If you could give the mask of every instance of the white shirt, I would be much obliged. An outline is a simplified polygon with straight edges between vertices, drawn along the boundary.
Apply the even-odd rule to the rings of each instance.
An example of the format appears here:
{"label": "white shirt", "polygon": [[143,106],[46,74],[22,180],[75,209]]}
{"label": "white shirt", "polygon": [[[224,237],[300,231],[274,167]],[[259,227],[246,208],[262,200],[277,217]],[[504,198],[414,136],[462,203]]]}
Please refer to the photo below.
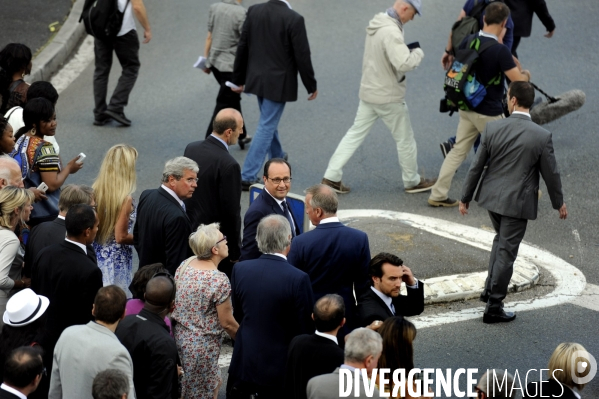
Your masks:
{"label": "white shirt", "polygon": [[525,112],[519,111],[514,111],[513,110],[512,115],[515,114],[519,114],[527,116],[530,118],[530,114]]}
{"label": "white shirt", "polygon": [[27,396],[15,389],[6,385],[7,384],[2,383],[0,386],[0,389],[2,389],[15,395],[21,399],[27,399]]}
{"label": "white shirt", "polygon": [[117,36],[122,36],[132,30],[136,29],[135,21],[133,17],[131,0],[128,4],[126,10],[124,10],[128,0],[118,0],[118,5],[119,11],[124,12],[122,25],[120,30]]}
{"label": "white shirt", "polygon": [[289,8],[290,9],[292,9],[291,5],[285,0],[279,0],[285,3]]}
{"label": "white shirt", "polygon": [[227,143],[219,137],[213,133],[212,132],[211,136],[218,140],[226,146],[224,147],[228,150],[229,147]]}
{"label": "white shirt", "polygon": [[63,216],[59,214],[57,217],[58,218],[64,220],[65,220],[65,216]]}
{"label": "white shirt", "polygon": [[[280,200],[276,198],[265,188],[264,187],[264,191],[266,191],[277,203],[283,212],[285,212],[285,210],[282,204],[285,200]],[[291,224],[292,236],[295,229],[295,223],[292,215],[291,218]],[[289,209],[289,205],[287,202],[287,206]],[[291,210],[289,210],[289,211],[291,215]],[[282,1],[284,0],[280,0]]]}
{"label": "white shirt", "polygon": [[331,334],[322,333],[316,330],[315,333],[317,335],[331,340],[337,344],[338,346],[338,341],[336,336],[330,335]]}
{"label": "white shirt", "polygon": [[498,41],[498,37],[492,34],[484,32],[481,29],[479,32],[479,36],[490,38],[494,39]]}
{"label": "white shirt", "polygon": [[319,225],[322,224],[330,223],[339,222],[339,218],[335,216],[327,218],[321,220],[319,223]]}
{"label": "white shirt", "polygon": [[87,255],[87,250],[86,246],[82,244],[71,240],[67,238],[65,238],[65,242],[66,241],[73,244],[78,246],[78,247],[82,248],[86,255]]}
{"label": "white shirt", "polygon": [[269,255],[273,255],[281,257],[286,260],[287,260],[287,257],[284,255],[280,253],[266,253]]}
{"label": "white shirt", "polygon": [[175,192],[163,184],[161,187],[174,198],[175,198],[180,205],[181,207],[185,209],[183,201],[179,198]]}

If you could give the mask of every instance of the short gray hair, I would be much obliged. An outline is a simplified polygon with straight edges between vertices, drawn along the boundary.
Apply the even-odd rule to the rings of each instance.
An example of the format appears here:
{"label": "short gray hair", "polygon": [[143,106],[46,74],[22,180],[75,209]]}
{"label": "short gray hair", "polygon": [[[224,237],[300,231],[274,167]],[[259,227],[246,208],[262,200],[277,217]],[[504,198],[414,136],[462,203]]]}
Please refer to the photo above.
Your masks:
{"label": "short gray hair", "polygon": [[219,223],[211,223],[213,224],[206,225],[200,224],[196,231],[191,234],[189,238],[189,245],[195,255],[201,260],[209,260],[212,256],[212,250],[219,238]]}
{"label": "short gray hair", "polygon": [[260,221],[257,228],[256,239],[259,250],[263,253],[279,253],[284,251],[286,247],[290,245],[291,228],[288,220],[284,216],[273,214],[265,217]]}
{"label": "short gray hair", "polygon": [[8,155],[4,154],[5,155],[0,155],[0,179],[5,179],[8,183],[12,178],[11,172],[9,168],[9,165],[13,163],[18,167],[20,168],[19,162],[15,160],[15,159]]}
{"label": "short gray hair", "polygon": [[[508,399],[513,398],[511,387],[513,386],[514,378],[507,370],[497,369],[488,370],[481,378],[477,386],[481,391],[485,393],[487,398],[492,399]],[[489,391],[487,393],[487,386]]]}
{"label": "short gray hair", "polygon": [[352,331],[348,336],[345,346],[344,355],[345,361],[356,362],[362,362],[369,356],[378,357],[382,351],[382,337],[376,332],[370,329],[364,328],[359,328]]}
{"label": "short gray hair", "polygon": [[178,180],[183,177],[185,170],[190,170],[196,173],[199,173],[199,168],[196,162],[191,159],[186,157],[180,156],[167,161],[163,170],[162,178],[162,182],[164,183],[168,182],[169,177],[172,176]]}
{"label": "short gray hair", "polygon": [[310,203],[309,205],[313,208],[321,208],[325,215],[332,215],[336,214],[338,207],[338,198],[336,193],[329,187],[325,185],[321,184],[317,184],[306,189],[306,193],[311,195]]}
{"label": "short gray hair", "polygon": [[129,382],[126,375],[121,371],[117,369],[108,369],[98,373],[93,380],[92,387],[92,397],[95,399],[120,399],[124,393],[129,393]]}

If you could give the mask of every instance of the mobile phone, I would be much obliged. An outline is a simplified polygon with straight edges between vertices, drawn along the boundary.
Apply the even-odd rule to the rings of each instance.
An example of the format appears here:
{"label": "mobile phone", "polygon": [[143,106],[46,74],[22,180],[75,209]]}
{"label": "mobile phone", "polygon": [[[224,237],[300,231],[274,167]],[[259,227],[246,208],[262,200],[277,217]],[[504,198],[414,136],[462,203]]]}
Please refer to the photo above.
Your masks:
{"label": "mobile phone", "polygon": [[39,190],[45,192],[47,191],[48,187],[43,181],[37,188]]}
{"label": "mobile phone", "polygon": [[407,47],[411,50],[418,48],[420,48],[420,46],[419,42],[412,42],[414,43],[407,44]]}
{"label": "mobile phone", "polygon": [[76,159],[76,163],[82,163],[86,157],[87,156],[83,153],[80,153],[77,160]]}

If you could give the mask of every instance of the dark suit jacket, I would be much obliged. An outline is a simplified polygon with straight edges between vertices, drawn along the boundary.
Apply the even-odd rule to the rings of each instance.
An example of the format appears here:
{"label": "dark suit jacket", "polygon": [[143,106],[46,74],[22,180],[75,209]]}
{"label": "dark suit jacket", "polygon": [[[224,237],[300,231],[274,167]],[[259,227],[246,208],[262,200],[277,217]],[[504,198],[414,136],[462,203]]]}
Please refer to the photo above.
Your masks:
{"label": "dark suit jacket", "polygon": [[184,156],[196,161],[199,167],[197,188],[190,199],[185,200],[187,213],[192,223],[192,232],[201,224],[220,223],[220,230],[227,238],[230,259],[235,261],[240,258],[241,235],[240,199],[241,195],[241,172],[240,165],[229,153],[223,144],[210,135],[204,140],[190,143],[185,149]]}
{"label": "dark suit jacket", "polygon": [[258,259],[238,263],[234,266],[231,282],[234,314],[240,325],[237,333],[229,372],[234,381],[245,382],[267,387],[283,387],[287,355],[289,344],[295,336],[313,332],[314,328],[311,316],[313,304],[313,298],[310,281],[308,275],[292,266],[284,259],[276,255],[265,254]]}
{"label": "dark suit jacket", "polygon": [[19,399],[19,397],[3,389],[0,389],[0,399]]}
{"label": "dark suit jacket", "polygon": [[[516,218],[533,220],[537,218],[539,175],[543,176],[554,209],[559,209],[563,203],[561,183],[553,148],[551,133],[536,124],[527,115],[515,114],[507,118],[487,123],[481,139],[481,144],[474,160],[470,167],[462,193],[462,202],[470,202],[480,180],[480,185],[475,199],[481,207],[501,215]],[[484,169],[488,162],[488,169]]]}
{"label": "dark suit jacket", "polygon": [[[536,382],[532,382],[528,384],[522,395],[523,399],[530,398],[539,398],[541,397],[567,399],[578,399],[570,388],[560,383],[553,379],[549,379],[548,381]],[[541,393],[541,388],[542,390],[542,396]]]}
{"label": "dark suit jacket", "polygon": [[137,218],[134,228],[134,245],[138,253],[140,267],[159,262],[174,276],[177,267],[186,259],[192,255],[188,240],[191,233],[191,221],[181,206],[167,191],[161,188],[145,190],[141,195],[137,212]]}
{"label": "dark suit jacket", "polygon": [[[284,216],[284,212],[272,196],[265,189],[252,203],[246,212],[244,218],[244,222],[243,239],[241,251],[241,260],[249,260],[258,258],[262,254],[259,250],[255,239],[258,225],[261,219],[266,216],[272,214],[278,214]],[[290,207],[289,209],[295,225],[296,235],[300,234],[298,223]]]}
{"label": "dark suit jacket", "polygon": [[368,289],[358,300],[357,314],[360,327],[364,327],[376,320],[383,321],[390,317],[397,316],[415,316],[421,314],[424,309],[424,283],[418,280],[418,289],[407,288],[407,296],[400,295],[392,300],[396,313],[395,316],[385,303],[372,289]]}
{"label": "dark suit jacket", "polygon": [[102,273],[95,262],[88,257],[81,248],[74,244],[63,240],[62,244],[54,244],[41,250],[34,262],[35,273],[32,277],[32,289],[38,294],[48,297],[50,304],[47,312],[48,316],[45,333],[41,343],[46,352],[51,354],[60,335],[67,327],[79,324],[86,324],[94,318],[91,313],[96,293],[103,286],[102,279]]}
{"label": "dark suit jacket", "polygon": [[356,306],[356,302],[353,292],[354,287],[358,298],[370,285],[368,269],[371,258],[368,237],[364,232],[345,226],[339,222],[318,224],[314,230],[305,233],[294,238],[288,257],[289,263],[310,275],[315,302],[326,294],[336,293],[343,297],[346,308],[346,317],[350,328],[353,327]]}
{"label": "dark suit jacket", "polygon": [[291,9],[283,2],[279,0],[271,0],[267,2],[249,7],[237,49],[234,67],[233,82],[238,85],[245,85],[245,91],[272,101],[281,102],[296,101],[298,88],[297,75],[299,71],[303,83],[308,93],[314,93],[317,88],[311,61],[310,50],[303,17]]}
{"label": "dark suit jacket", "polygon": [[290,343],[287,361],[284,392],[292,399],[307,399],[306,390],[308,382],[311,378],[319,375],[331,373],[344,362],[344,352],[342,348],[330,339],[314,334],[310,335],[301,335],[294,338]]}
{"label": "dark suit jacket", "polygon": [[[65,220],[58,217],[53,221],[45,222],[33,227],[30,233],[26,248],[24,261],[25,263],[24,274],[29,277],[31,277],[33,273],[31,269],[37,254],[46,247],[55,244],[59,244],[63,242],[66,236]],[[93,262],[97,263],[96,253],[92,246],[88,244],[87,249],[87,255]]]}
{"label": "dark suit jacket", "polygon": [[511,14],[514,24],[514,36],[527,37],[531,35],[533,15],[535,12],[549,33],[555,29],[555,24],[553,19],[549,13],[545,0],[505,0],[505,2],[511,10]]}

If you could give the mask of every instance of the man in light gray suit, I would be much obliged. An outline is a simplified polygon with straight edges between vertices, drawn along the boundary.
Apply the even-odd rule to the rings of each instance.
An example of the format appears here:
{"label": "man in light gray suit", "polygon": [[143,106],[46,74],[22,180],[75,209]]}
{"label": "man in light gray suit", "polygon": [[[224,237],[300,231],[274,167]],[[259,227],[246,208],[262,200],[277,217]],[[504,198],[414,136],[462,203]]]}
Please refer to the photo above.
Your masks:
{"label": "man in light gray suit", "polygon": [[[506,295],[509,282],[513,272],[513,265],[526,230],[527,221],[536,219],[538,203],[539,174],[544,178],[554,210],[558,210],[560,219],[567,219],[567,210],[563,198],[560,178],[554,153],[551,133],[532,122],[529,111],[534,99],[534,88],[529,82],[511,82],[508,92],[508,107],[511,117],[487,123],[477,155],[469,170],[463,190],[462,198],[459,205],[459,210],[462,215],[466,214],[479,181],[480,185],[475,199],[481,207],[487,209],[496,234],[493,242],[485,288],[479,299],[487,303],[483,319],[484,323],[510,322],[517,316],[512,312],[504,312],[502,302]],[[486,173],[481,177],[487,165]]]}
{"label": "man in light gray suit", "polygon": [[108,369],[114,369],[124,372],[129,382],[128,399],[135,398],[135,393],[133,379],[133,363],[128,351],[120,342],[114,333],[119,322],[125,317],[126,296],[124,291],[116,285],[111,285],[99,289],[94,301],[92,312],[96,319],[85,325],[75,325],[64,330],[59,339],[55,348],[53,358],[53,366],[50,385],[49,399],[66,398],[92,399],[92,388],[94,379],[99,372]]}
{"label": "man in light gray suit", "polygon": [[[348,369],[353,377],[355,369],[366,369],[370,378],[373,369],[377,367],[378,360],[382,351],[382,338],[378,333],[370,329],[364,328],[358,328],[351,332],[347,337],[344,352],[344,364],[337,368],[333,373],[316,376],[309,380],[307,387],[307,399],[338,399],[340,396],[340,369]],[[360,373],[360,381],[356,384],[352,384],[352,389],[348,397],[369,398],[375,397],[376,398],[382,397],[379,389],[375,387],[372,396],[367,395],[365,389],[365,384],[370,385],[370,381],[363,381]],[[359,388],[358,396],[354,396],[354,389],[357,384]]]}

